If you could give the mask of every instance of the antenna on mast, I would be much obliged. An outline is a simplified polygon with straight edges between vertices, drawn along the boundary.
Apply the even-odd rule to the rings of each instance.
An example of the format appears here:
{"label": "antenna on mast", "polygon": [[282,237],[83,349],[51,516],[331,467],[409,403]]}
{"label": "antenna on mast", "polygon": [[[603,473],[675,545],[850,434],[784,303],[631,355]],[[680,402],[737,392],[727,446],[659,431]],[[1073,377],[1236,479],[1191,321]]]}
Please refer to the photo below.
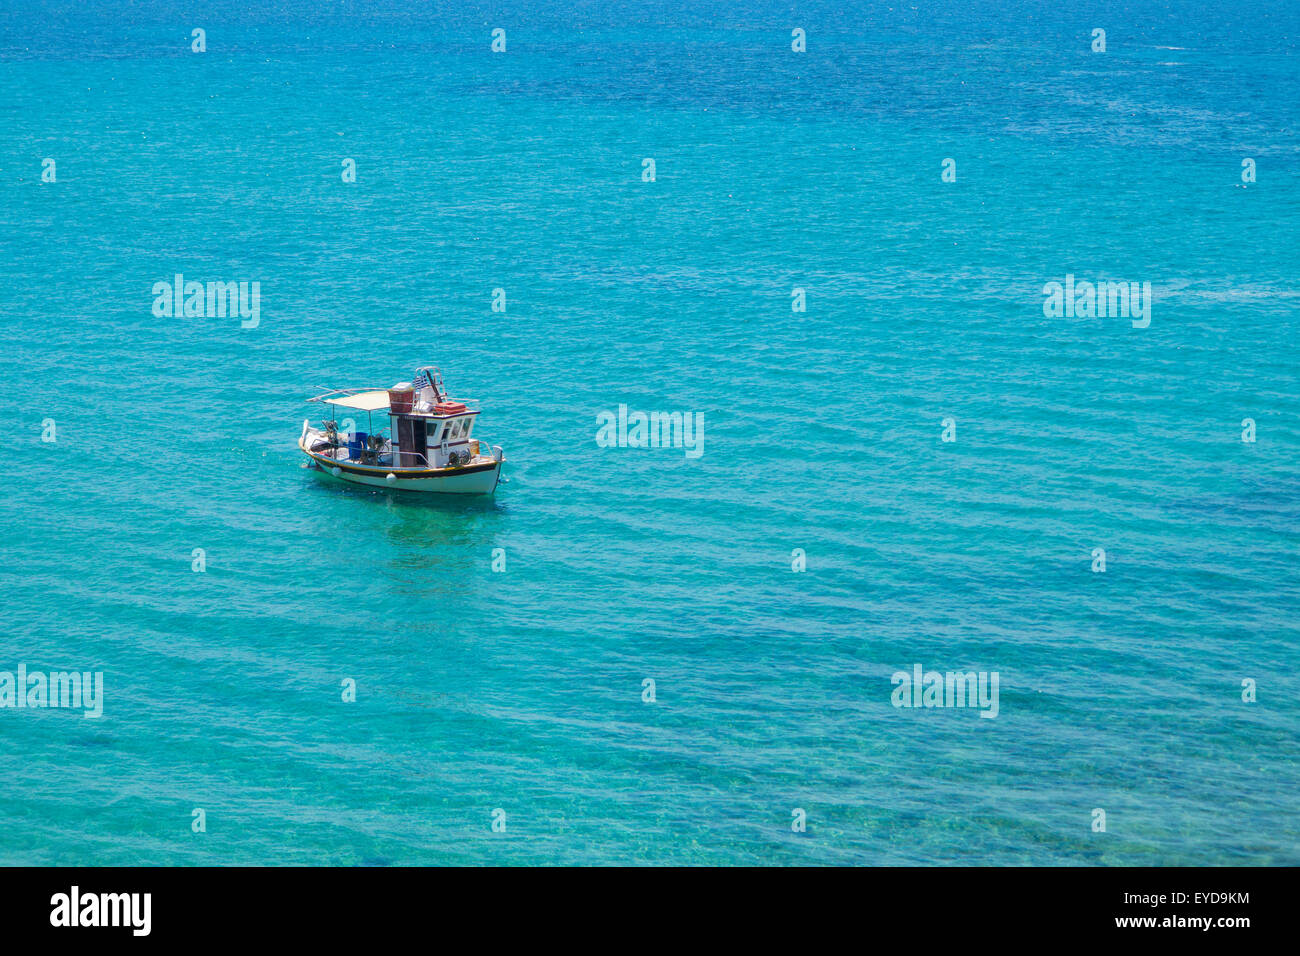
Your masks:
{"label": "antenna on mast", "polygon": [[445,398],[445,392],[442,377],[438,368],[430,366],[417,368],[417,379],[421,376],[434,392],[435,404],[443,402]]}

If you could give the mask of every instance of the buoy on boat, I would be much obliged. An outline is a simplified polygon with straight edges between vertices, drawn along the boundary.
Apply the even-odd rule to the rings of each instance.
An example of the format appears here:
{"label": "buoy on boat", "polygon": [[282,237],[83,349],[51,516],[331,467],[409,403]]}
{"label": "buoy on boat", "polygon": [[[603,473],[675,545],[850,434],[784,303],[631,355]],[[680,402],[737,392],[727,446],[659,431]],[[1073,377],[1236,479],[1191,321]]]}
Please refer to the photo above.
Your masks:
{"label": "buoy on boat", "polygon": [[395,484],[396,480],[396,476],[393,472],[389,472],[386,476],[386,482],[390,485]]}

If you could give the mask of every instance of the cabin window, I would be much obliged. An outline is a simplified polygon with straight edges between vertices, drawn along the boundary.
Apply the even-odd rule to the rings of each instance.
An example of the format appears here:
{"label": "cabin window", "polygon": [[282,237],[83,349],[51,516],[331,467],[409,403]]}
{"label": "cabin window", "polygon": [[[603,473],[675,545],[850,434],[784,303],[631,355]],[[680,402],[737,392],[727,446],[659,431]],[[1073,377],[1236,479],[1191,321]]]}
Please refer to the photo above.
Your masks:
{"label": "cabin window", "polygon": [[464,418],[455,421],[455,430],[453,434],[453,438],[459,439],[463,433],[465,422]]}
{"label": "cabin window", "polygon": [[435,421],[429,421],[427,424],[427,437],[429,442],[433,443],[437,441],[437,437],[439,426],[439,422]]}

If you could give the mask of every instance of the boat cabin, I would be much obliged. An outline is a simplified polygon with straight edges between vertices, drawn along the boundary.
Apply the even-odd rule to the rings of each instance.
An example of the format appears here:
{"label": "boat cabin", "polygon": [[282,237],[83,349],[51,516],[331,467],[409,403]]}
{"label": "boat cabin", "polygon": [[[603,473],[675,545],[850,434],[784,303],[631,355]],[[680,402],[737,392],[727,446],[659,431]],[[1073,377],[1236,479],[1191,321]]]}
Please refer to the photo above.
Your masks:
{"label": "boat cabin", "polygon": [[[425,469],[460,467],[479,457],[479,443],[471,437],[475,421],[480,412],[444,394],[437,372],[421,369],[415,383],[400,383],[387,389],[343,390],[318,396],[316,400],[336,408],[367,413],[368,431],[339,432],[336,422],[326,422],[323,436],[333,450],[331,459],[362,465]],[[381,423],[387,417],[387,424],[375,429],[377,416]]]}

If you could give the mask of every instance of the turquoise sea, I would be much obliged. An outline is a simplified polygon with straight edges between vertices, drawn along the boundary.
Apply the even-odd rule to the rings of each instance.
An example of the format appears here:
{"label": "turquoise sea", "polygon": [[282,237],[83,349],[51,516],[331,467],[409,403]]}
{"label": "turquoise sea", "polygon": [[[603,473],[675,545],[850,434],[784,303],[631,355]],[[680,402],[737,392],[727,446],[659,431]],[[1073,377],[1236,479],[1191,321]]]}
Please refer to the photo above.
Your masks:
{"label": "turquoise sea", "polygon": [[[0,500],[0,671],[102,671],[104,712],[0,707],[0,864],[1186,864],[1300,864],[1300,86],[1297,5],[1265,2],[657,3],[11,3],[0,6],[0,394],[7,410],[6,478]],[[348,488],[304,470],[295,440],[319,388],[391,384],[429,363],[483,409],[478,435],[506,448],[506,481],[492,499],[438,499]],[[894,707],[892,674],[917,666],[1000,675],[1000,712]],[[174,276],[260,282],[260,319],[154,316],[152,286]],[[1044,315],[1044,285],[1067,278],[1151,283],[1150,321]],[[597,416],[619,408],[703,414],[704,450],[599,447]]]}

